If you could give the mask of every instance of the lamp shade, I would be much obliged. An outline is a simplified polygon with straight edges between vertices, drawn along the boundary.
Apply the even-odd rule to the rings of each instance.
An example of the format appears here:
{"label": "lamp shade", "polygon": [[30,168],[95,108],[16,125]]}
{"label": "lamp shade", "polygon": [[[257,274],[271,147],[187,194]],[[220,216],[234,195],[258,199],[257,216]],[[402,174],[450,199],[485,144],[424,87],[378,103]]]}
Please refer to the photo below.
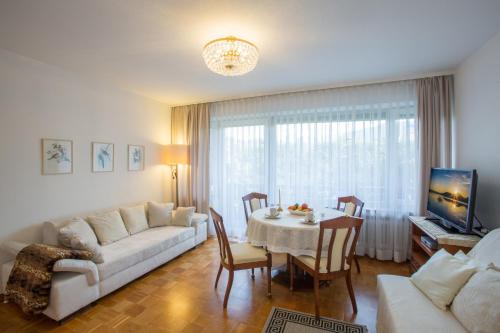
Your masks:
{"label": "lamp shade", "polygon": [[169,144],[164,147],[162,157],[162,164],[172,165],[185,164],[189,164],[189,145],[179,144]]}

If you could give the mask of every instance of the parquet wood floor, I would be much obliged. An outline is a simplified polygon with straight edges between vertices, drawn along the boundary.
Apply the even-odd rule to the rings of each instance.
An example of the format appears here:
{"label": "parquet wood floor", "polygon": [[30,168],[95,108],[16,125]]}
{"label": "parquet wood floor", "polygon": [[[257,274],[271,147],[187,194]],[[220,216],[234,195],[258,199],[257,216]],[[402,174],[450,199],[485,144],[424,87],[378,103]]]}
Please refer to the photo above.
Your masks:
{"label": "parquet wood floor", "polygon": [[[218,289],[213,288],[219,263],[217,243],[215,239],[210,239],[204,244],[166,264],[71,316],[60,325],[44,316],[26,317],[14,304],[0,304],[0,332],[135,332],[180,332],[184,333],[229,332],[260,332],[273,305],[305,312],[314,313],[314,298],[312,290],[290,292],[288,287],[276,283],[272,285],[272,298],[266,297],[266,285],[265,274],[256,269],[256,278],[253,282],[248,271],[236,272],[227,311],[223,311],[222,304],[227,278],[227,271],[223,271]],[[376,276],[381,273],[409,275],[409,265],[384,262],[366,258],[360,258],[361,274],[353,273],[353,283],[358,305],[358,315],[353,315],[344,279],[340,279],[321,289],[321,315],[367,325],[370,333],[375,331],[377,305],[376,284]],[[279,266],[285,263],[286,257],[282,255],[273,255],[273,265]]]}

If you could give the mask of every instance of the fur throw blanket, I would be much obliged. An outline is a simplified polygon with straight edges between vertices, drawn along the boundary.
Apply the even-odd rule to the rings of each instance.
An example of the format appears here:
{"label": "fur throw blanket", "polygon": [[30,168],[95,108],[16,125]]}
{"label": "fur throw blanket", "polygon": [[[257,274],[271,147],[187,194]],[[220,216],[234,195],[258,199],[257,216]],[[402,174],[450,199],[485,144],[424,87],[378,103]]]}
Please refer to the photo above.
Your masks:
{"label": "fur throw blanket", "polygon": [[49,301],[54,264],[59,260],[64,259],[74,259],[91,260],[92,254],[88,251],[67,249],[41,244],[32,244],[22,249],[17,255],[14,265],[8,280],[5,292],[5,300],[13,302],[19,305],[24,313],[29,314],[38,314],[44,311],[49,305]]}

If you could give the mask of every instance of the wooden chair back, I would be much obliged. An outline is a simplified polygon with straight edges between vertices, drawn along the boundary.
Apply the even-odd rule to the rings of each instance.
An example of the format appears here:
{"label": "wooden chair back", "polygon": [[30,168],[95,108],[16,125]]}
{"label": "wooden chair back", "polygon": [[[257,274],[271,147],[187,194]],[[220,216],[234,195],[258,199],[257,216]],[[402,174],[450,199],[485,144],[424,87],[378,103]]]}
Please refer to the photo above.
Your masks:
{"label": "wooden chair back", "polygon": [[[257,209],[263,208],[262,205],[262,199],[264,202],[264,207],[268,207],[267,195],[262,193],[252,192],[242,197],[245,215],[247,223],[248,223],[249,215],[254,211]],[[248,211],[247,206],[248,206],[250,211]]]}
{"label": "wooden chair back", "polygon": [[233,266],[233,258],[231,250],[225,229],[222,216],[218,213],[210,206],[210,211],[216,232],[219,246],[220,253],[221,263],[226,263],[230,265],[228,266]]}
{"label": "wooden chair back", "polygon": [[361,217],[364,206],[364,202],[360,200],[360,199],[353,195],[351,196],[339,197],[338,199],[337,206],[337,210],[340,210],[345,212],[347,204],[351,203],[355,205],[354,214],[352,214],[352,216]]}
{"label": "wooden chair back", "polygon": [[328,242],[327,259],[327,264],[326,269],[328,273],[347,270],[345,264],[349,265],[350,268],[363,221],[363,219],[361,218],[349,216],[343,216],[338,218],[322,221],[320,223],[320,230],[315,265],[315,271],[320,273],[320,266],[325,235],[329,231],[331,235],[327,235],[326,240]]}

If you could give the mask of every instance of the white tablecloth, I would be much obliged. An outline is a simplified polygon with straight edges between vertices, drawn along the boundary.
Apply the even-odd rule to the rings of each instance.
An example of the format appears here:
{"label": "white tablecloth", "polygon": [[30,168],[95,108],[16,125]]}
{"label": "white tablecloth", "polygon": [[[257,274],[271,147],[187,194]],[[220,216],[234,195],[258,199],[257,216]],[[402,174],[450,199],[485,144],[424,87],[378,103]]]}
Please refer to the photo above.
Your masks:
{"label": "white tablecloth", "polygon": [[[303,223],[304,217],[293,215],[286,211],[282,212],[282,217],[279,219],[266,219],[264,215],[269,213],[269,208],[263,208],[253,212],[249,218],[247,231],[248,241],[253,245],[266,247],[270,252],[285,253],[289,253],[295,256],[301,255],[316,256],[319,234],[319,224],[313,225],[307,225]],[[315,218],[323,220],[344,216],[345,214],[336,210],[327,208],[315,210]]]}

